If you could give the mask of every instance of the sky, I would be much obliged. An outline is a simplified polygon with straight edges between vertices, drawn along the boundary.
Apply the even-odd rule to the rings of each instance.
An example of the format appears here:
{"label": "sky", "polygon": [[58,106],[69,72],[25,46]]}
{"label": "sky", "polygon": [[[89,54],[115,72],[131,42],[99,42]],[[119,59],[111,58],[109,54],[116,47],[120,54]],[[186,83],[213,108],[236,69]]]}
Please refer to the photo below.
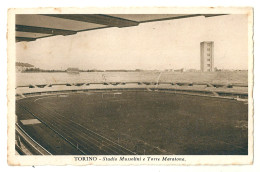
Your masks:
{"label": "sky", "polygon": [[247,15],[226,15],[221,16],[206,18],[202,16],[182,19],[155,22],[139,24],[138,26],[123,28],[110,28],[77,33],[76,35],[64,36],[57,36],[40,39],[30,42],[20,42],[16,43],[16,56],[18,62],[26,62],[43,69],[66,69],[69,67],[76,67],[82,69],[100,69],[104,70],[111,69],[156,69],[160,70],[169,69],[200,69],[200,42],[207,41],[214,41],[214,58],[215,66],[219,69],[239,69],[244,70],[248,68],[248,40]]}

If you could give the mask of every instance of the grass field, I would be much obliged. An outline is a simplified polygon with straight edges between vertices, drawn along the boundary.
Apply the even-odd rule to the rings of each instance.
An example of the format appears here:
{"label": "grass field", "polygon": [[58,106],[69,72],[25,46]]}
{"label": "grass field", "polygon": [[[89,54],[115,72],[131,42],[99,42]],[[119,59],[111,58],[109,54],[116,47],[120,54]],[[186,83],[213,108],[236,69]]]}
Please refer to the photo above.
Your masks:
{"label": "grass field", "polygon": [[[72,94],[60,96],[55,95],[38,98],[36,97],[19,100],[18,104],[27,109],[26,111],[43,121],[47,127],[58,132],[80,150],[87,154],[108,154],[112,155],[117,154],[151,154],[149,155],[164,154],[193,155],[243,155],[248,154],[248,115],[247,104],[235,100],[176,94],[164,92],[144,91],[123,91],[119,92],[89,92],[78,94]],[[51,134],[42,130],[31,130],[27,127],[27,132],[32,135],[41,144],[51,143],[55,144],[59,138],[52,138],[46,135]],[[77,150],[65,149],[55,152],[55,148],[49,148],[56,154],[81,154]],[[17,113],[19,119],[21,114]]]}

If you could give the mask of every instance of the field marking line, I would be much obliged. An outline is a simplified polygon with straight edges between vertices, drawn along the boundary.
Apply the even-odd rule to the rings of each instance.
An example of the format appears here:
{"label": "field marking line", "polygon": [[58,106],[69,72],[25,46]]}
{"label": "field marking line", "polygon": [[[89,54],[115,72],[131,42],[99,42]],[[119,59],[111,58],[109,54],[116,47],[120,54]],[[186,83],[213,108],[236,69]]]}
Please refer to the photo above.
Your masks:
{"label": "field marking line", "polygon": [[[110,146],[112,144],[114,144],[124,149],[125,149],[130,152],[134,154],[135,154],[137,153],[133,152],[130,150],[124,147],[109,139],[89,129],[76,122],[71,120],[71,119],[68,120],[76,124],[77,125],[78,125],[87,130],[93,133],[106,140],[110,142]],[[34,101],[36,104],[36,100],[47,98],[52,97],[57,97],[55,96],[50,96],[46,97],[42,97],[35,100]],[[54,112],[58,114],[64,118],[66,117],[64,116],[59,113],[55,111]],[[112,100],[112,102],[121,101],[123,100],[118,99],[120,100]],[[102,103],[102,101],[98,102],[101,103]],[[88,104],[92,104],[94,103],[90,103]],[[110,99],[107,100],[111,101]],[[38,102],[37,104],[39,105]],[[41,104],[40,106],[42,106]],[[45,106],[44,108],[46,108]]]}
{"label": "field marking line", "polygon": [[41,95],[41,97],[34,100],[34,102],[35,102],[42,99],[51,97],[55,97],[63,95],[67,95],[72,94],[74,93],[65,93],[67,94],[62,94],[48,95]]}
{"label": "field marking line", "polygon": [[[76,124],[77,125],[78,125],[87,130],[97,135],[110,142],[115,144],[116,145],[117,145],[122,148],[125,149],[134,154],[135,154],[137,153],[133,152],[130,150],[118,144],[103,136],[89,129],[74,121],[70,119],[68,120]],[[55,111],[54,112],[58,114],[64,118],[66,118],[64,116],[59,113]]]}
{"label": "field marking line", "polygon": [[[54,129],[49,125],[33,113],[25,107],[22,105],[20,105],[20,106],[31,114],[40,121],[46,126],[49,128],[61,137],[67,142],[73,146],[74,147],[76,147],[74,144],[61,134],[57,131]],[[78,149],[79,151],[85,155],[87,155],[85,152],[80,149]],[[72,139],[73,140],[75,141],[76,140]]]}
{"label": "field marking line", "polygon": [[56,97],[58,95],[49,95],[47,96],[41,97],[34,100],[34,102],[35,102],[41,99],[52,97]]}
{"label": "field marking line", "polygon": [[[117,149],[117,150],[113,150],[107,146],[112,145],[116,142],[114,142],[110,140],[110,142],[105,142],[108,144],[105,147],[109,148],[111,151],[119,153],[118,151],[119,150],[120,151],[122,151],[115,147],[113,148]],[[95,134],[100,137],[101,136],[102,139],[106,139],[105,138],[98,134],[89,129],[88,129],[73,121],[69,119],[69,121],[70,121],[84,128],[85,129],[87,129],[91,134],[91,132]],[[37,103],[40,106],[57,114],[62,117],[62,118],[67,119],[66,117],[55,111],[49,109]],[[97,142],[98,142],[98,139],[93,137],[89,137],[93,140]],[[131,152],[131,151],[119,145],[120,147],[125,149]],[[105,150],[102,150],[108,153],[110,153]],[[76,141],[75,139],[71,138],[72,140]],[[59,132],[53,129],[55,131],[60,134]],[[63,136],[63,137],[65,140],[67,139]],[[90,152],[92,151],[87,150]],[[51,126],[50,128],[52,129]],[[46,123],[45,125],[47,125]]]}
{"label": "field marking line", "polygon": [[82,125],[71,120],[70,121],[76,124],[89,131],[94,133],[99,136],[108,141],[115,144],[116,145],[117,145],[122,148],[125,149],[130,152],[134,154],[135,154],[137,153],[133,152],[130,150],[120,145],[113,141],[112,141],[109,139],[91,130],[83,126]]}
{"label": "field marking line", "polygon": [[[90,144],[94,144],[97,143],[102,144],[100,140],[99,142],[98,139],[93,137],[93,135],[88,135],[90,134],[84,132],[81,134],[83,134],[88,137],[83,137],[80,135],[79,134],[77,138],[83,138],[88,140]],[[60,118],[58,118],[56,117],[58,123],[63,125],[67,128],[68,128],[70,129],[69,130],[73,131],[75,130],[71,129],[68,127],[66,125],[68,124],[64,123],[64,120]],[[49,109],[48,110],[53,112],[57,114],[61,117],[65,119],[67,119],[64,116],[59,113],[55,111],[53,111]],[[71,137],[68,137],[71,139],[77,142],[77,150],[78,148],[78,141]],[[89,145],[86,147],[90,147],[91,149],[95,149],[95,147]],[[95,154],[88,149],[87,151],[91,153],[93,155]],[[102,149],[104,152],[109,153],[107,150],[104,150]],[[47,109],[46,107],[39,105],[42,107],[46,109]],[[115,152],[115,150],[110,149],[110,150]],[[111,145],[112,144],[108,144],[107,146]],[[89,140],[93,140],[92,142]],[[81,144],[80,146],[82,146]]]}
{"label": "field marking line", "polygon": [[[114,142],[99,134],[91,130],[84,127],[80,124],[75,122],[70,119],[69,120],[77,125],[78,125],[91,132],[110,142],[113,144],[117,145],[122,148],[125,149],[130,152],[134,154],[135,154],[137,153],[133,152],[130,150]],[[35,102],[41,99],[52,97],[56,97],[56,95],[54,96],[50,95],[50,96],[43,97],[35,99],[34,102],[37,103]],[[64,118],[65,118],[62,114],[61,116]],[[57,113],[56,111],[53,112]],[[102,103],[102,101],[99,102]],[[58,113],[59,115],[61,114],[59,113]],[[121,101],[123,100],[118,100]],[[92,102],[91,104],[93,104]]]}
{"label": "field marking line", "polygon": [[[83,128],[87,130],[91,133],[93,133],[102,138],[108,141],[107,144],[109,144],[105,146],[108,146],[114,144],[134,154],[137,154],[128,149],[116,143],[101,135],[89,129],[74,121],[70,119],[68,120],[72,122],[77,125],[78,125]],[[59,113],[55,111],[52,111],[57,114],[65,119],[66,119],[65,116],[64,116]],[[47,108],[41,105],[39,105],[45,108]],[[95,138],[91,138],[93,139],[97,141]],[[116,146],[115,149],[117,149]],[[116,150],[111,150],[114,151]]]}
{"label": "field marking line", "polygon": [[177,94],[186,95],[195,96],[204,97],[215,98],[222,99],[235,100],[235,98],[229,97],[218,96],[204,95],[200,94],[196,94],[181,92],[175,92],[178,91],[184,91],[182,90],[173,90],[169,91],[167,90],[163,90],[159,89],[159,92],[170,93]]}
{"label": "field marking line", "polygon": [[[134,154],[135,154],[137,153],[133,152],[130,150],[124,147],[109,139],[93,131],[89,129],[74,121],[70,119],[68,120],[72,122],[77,125],[78,125],[87,130],[95,134],[108,141],[111,143],[112,143],[119,146],[120,147],[127,150],[128,151]],[[62,114],[61,116],[64,118],[65,118]],[[56,111],[53,112],[58,113]],[[59,112],[58,114],[60,115]]]}
{"label": "field marking line", "polygon": [[[159,146],[155,146],[149,143],[144,141],[144,140],[136,138],[136,137],[132,137],[132,138],[134,138],[135,141],[143,143],[143,144],[148,146],[149,147],[153,149],[157,149],[161,152],[166,152],[171,154],[172,155],[176,155],[174,154],[173,154],[170,152],[160,148]],[[124,134],[120,134],[127,137],[128,140],[129,136],[131,138],[131,137],[130,135],[123,133]]]}

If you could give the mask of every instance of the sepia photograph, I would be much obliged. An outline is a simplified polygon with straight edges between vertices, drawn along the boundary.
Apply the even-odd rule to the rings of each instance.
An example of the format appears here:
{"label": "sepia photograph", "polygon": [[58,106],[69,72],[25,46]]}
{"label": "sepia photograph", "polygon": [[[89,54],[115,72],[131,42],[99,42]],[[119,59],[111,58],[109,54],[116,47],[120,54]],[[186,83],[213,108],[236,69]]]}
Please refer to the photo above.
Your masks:
{"label": "sepia photograph", "polygon": [[[200,158],[206,160],[199,163],[218,164],[234,163],[245,164],[252,163],[253,151],[253,105],[252,94],[253,82],[252,27],[252,8],[198,8],[168,9],[128,10],[72,9],[53,8],[51,9],[18,9],[10,10],[8,40],[9,79],[10,97],[8,125],[14,129],[8,132],[9,155],[23,164],[22,159],[50,158],[47,164],[57,155],[69,158],[76,163],[111,164],[125,163],[144,164],[158,163],[197,164]],[[218,156],[223,158],[226,162],[212,160]],[[197,157],[198,161],[192,161],[193,156]],[[9,160],[15,165],[17,161]]]}

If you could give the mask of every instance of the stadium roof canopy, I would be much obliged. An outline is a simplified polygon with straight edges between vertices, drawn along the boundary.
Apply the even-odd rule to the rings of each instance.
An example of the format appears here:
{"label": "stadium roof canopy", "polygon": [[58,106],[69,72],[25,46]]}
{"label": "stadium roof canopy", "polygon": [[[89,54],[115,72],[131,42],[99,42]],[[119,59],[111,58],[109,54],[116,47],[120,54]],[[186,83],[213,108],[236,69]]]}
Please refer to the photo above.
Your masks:
{"label": "stadium roof canopy", "polygon": [[37,39],[49,37],[59,35],[63,35],[63,36],[76,34],[78,32],[115,27],[119,28],[137,26],[141,23],[160,21],[167,20],[171,20],[198,16],[211,17],[225,14],[111,14],[107,15],[101,14],[16,14],[16,42],[27,41],[34,41]]}

